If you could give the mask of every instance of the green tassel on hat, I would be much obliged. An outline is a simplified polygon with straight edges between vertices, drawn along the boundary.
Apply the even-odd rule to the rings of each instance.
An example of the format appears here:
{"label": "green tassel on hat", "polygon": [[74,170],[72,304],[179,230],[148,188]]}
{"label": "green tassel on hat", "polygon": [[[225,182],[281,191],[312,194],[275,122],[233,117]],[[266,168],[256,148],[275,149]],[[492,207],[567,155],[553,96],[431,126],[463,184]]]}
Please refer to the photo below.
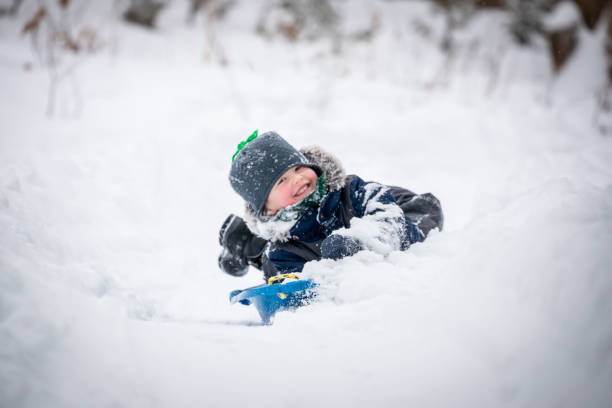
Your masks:
{"label": "green tassel on hat", "polygon": [[233,163],[236,156],[248,143],[254,140],[258,137],[258,129],[256,129],[246,140],[241,142],[237,145],[237,149],[235,153],[233,154],[232,159],[232,163]]}

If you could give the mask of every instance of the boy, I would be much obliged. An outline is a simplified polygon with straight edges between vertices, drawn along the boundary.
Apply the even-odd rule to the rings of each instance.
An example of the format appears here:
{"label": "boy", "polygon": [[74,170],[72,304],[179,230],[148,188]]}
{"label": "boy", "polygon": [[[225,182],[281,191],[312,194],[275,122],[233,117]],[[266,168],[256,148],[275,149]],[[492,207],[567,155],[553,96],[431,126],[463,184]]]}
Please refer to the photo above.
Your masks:
{"label": "boy", "polygon": [[230,275],[243,276],[251,265],[263,271],[266,279],[279,273],[300,272],[306,262],[324,258],[339,259],[365,249],[383,253],[406,249],[413,243],[423,241],[432,228],[443,229],[443,216],[439,201],[430,193],[419,195],[399,187],[389,187],[373,182],[366,182],[354,175],[346,176],[341,164],[334,156],[315,146],[297,150],[274,132],[268,132],[258,137],[256,130],[248,139],[238,145],[238,150],[233,156],[229,179],[233,188],[246,202],[245,218],[229,215],[221,227],[219,239],[223,249],[219,259],[220,268]]}

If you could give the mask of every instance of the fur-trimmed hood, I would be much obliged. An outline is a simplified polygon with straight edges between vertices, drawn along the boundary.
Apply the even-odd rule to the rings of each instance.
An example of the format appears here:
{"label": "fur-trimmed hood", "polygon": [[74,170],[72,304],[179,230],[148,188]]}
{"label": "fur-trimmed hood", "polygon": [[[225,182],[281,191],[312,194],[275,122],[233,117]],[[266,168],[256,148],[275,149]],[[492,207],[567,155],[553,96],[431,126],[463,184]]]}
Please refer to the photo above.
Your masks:
{"label": "fur-trimmed hood", "polygon": [[[302,148],[299,151],[311,162],[318,165],[324,170],[329,191],[333,191],[341,189],[344,185],[346,175],[343,167],[340,161],[335,156],[318,146],[315,145]],[[245,202],[245,210],[244,219],[249,229],[255,234],[267,240],[275,242],[283,242],[289,239],[289,233],[296,221],[285,222],[281,221],[262,220],[256,216],[252,208]]]}

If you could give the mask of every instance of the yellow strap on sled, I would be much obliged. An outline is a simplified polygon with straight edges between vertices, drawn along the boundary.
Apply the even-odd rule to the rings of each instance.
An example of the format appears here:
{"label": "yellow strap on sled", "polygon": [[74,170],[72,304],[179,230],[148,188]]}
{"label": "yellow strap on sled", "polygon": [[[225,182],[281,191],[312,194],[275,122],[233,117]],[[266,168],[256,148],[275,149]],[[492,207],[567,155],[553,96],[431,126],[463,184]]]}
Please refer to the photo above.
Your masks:
{"label": "yellow strap on sled", "polygon": [[[288,273],[290,274],[282,274],[271,277],[268,280],[268,285],[272,285],[277,283],[281,283],[286,279],[291,279],[298,280],[301,278],[296,274],[292,274]],[[281,299],[285,300],[283,299],[287,298],[288,294],[280,292],[276,295]]]}
{"label": "yellow strap on sled", "polygon": [[292,274],[288,273],[290,274],[281,274],[274,276],[270,277],[268,280],[268,285],[271,285],[277,283],[281,283],[286,279],[291,279],[298,280],[301,278],[296,274]]}

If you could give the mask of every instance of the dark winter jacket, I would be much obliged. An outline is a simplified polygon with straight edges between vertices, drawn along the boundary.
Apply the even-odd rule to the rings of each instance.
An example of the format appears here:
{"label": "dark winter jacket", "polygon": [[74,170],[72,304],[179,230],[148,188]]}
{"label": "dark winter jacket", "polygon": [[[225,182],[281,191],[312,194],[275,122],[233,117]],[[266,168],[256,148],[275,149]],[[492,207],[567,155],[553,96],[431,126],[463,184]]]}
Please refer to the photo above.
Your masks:
{"label": "dark winter jacket", "polygon": [[354,175],[346,176],[340,162],[332,155],[315,146],[300,150],[309,160],[322,167],[325,172],[329,190],[317,208],[307,208],[295,222],[265,221],[257,218],[252,210],[247,206],[245,221],[252,232],[270,242],[267,252],[263,260],[263,267],[266,277],[289,272],[300,272],[306,262],[326,258],[337,259],[351,255],[363,249],[368,249],[383,253],[406,249],[413,243],[423,241],[432,228],[442,229],[443,217],[439,201],[431,194],[418,195],[406,189],[386,186],[375,182],[367,182]]}

